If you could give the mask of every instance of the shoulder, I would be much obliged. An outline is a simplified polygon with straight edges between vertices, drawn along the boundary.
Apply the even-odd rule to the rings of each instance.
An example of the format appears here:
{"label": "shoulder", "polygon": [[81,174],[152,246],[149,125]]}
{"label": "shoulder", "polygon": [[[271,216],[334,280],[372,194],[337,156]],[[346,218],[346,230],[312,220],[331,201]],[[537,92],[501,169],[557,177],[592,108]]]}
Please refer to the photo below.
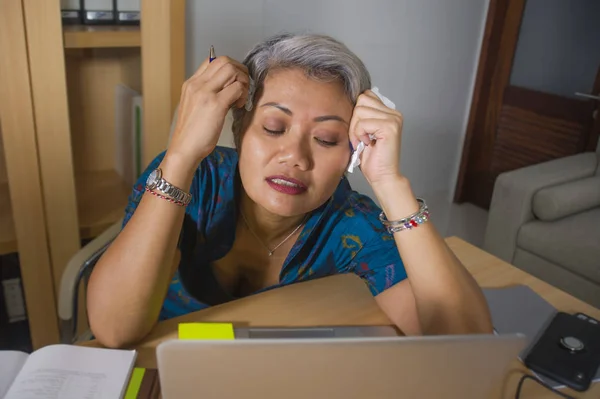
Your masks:
{"label": "shoulder", "polygon": [[365,247],[385,249],[392,249],[395,244],[392,236],[387,231],[379,220],[380,208],[370,197],[353,190],[345,178],[340,184],[333,195],[332,201],[319,233],[327,235],[326,242],[335,244],[335,252],[340,263],[349,264]]}
{"label": "shoulder", "polygon": [[[191,187],[181,189],[188,189],[192,194],[192,202],[188,207],[188,212],[196,212],[200,207],[207,206],[221,198],[226,198],[229,192],[233,193],[233,186],[232,182],[234,177],[238,159],[237,150],[224,147],[216,147],[200,164],[195,173]],[[153,170],[159,168],[167,152],[163,151],[150,161],[147,167],[137,179],[129,196],[126,208],[125,222],[129,219],[137,207],[145,191],[146,181]]]}
{"label": "shoulder", "polygon": [[341,228],[345,231],[351,232],[361,237],[361,241],[365,242],[389,241],[391,237],[379,219],[379,216],[382,211],[372,198],[356,191],[351,188],[348,182],[344,178],[333,197],[333,212]]}
{"label": "shoulder", "polygon": [[233,171],[237,166],[238,158],[238,154],[236,150],[231,148],[218,146],[200,163],[200,169],[207,168],[218,172],[219,170],[224,171]]}

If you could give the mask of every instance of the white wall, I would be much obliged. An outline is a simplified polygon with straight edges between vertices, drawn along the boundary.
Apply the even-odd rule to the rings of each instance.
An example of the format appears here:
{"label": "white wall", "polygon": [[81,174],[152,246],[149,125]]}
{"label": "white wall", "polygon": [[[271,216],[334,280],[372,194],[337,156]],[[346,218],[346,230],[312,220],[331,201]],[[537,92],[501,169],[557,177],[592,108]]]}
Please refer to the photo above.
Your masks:
{"label": "white wall", "polygon": [[[462,149],[462,145],[487,7],[488,0],[221,0],[192,0],[187,2],[187,73],[189,77],[207,55],[210,45],[214,44],[217,54],[241,59],[255,43],[270,35],[283,31],[304,31],[329,34],[344,42],[364,60],[372,75],[373,81],[404,115],[405,121],[400,168],[410,179],[417,195],[453,191]],[[360,172],[349,177],[355,189],[369,195],[373,193]]]}

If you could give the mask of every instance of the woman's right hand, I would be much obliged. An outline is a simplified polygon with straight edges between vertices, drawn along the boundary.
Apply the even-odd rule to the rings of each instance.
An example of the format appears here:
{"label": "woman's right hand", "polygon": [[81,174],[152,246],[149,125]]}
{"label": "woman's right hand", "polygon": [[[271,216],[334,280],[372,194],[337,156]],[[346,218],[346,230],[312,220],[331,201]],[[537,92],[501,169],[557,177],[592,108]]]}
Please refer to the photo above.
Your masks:
{"label": "woman's right hand", "polygon": [[183,84],[177,121],[167,153],[168,157],[176,157],[194,171],[201,161],[213,151],[217,144],[224,122],[227,113],[232,106],[241,107],[245,105],[248,94],[249,84],[249,78],[248,71],[246,66],[228,57],[223,56],[215,58],[211,63],[208,58],[202,63],[194,75]]}

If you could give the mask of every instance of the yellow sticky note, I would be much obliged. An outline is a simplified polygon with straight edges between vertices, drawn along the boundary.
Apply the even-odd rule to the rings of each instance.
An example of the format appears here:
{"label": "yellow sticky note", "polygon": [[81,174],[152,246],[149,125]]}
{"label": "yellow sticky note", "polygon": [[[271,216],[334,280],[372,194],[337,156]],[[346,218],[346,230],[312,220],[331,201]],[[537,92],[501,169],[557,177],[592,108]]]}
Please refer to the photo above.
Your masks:
{"label": "yellow sticky note", "polygon": [[186,340],[228,339],[235,339],[233,325],[230,323],[180,323],[178,329],[179,339]]}

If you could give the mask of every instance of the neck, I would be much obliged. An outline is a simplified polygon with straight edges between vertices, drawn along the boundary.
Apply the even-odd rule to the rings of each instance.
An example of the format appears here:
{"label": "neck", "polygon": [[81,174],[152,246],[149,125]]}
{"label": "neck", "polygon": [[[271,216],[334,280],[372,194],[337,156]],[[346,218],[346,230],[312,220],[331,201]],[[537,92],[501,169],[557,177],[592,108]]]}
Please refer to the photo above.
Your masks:
{"label": "neck", "polygon": [[271,245],[283,239],[301,224],[305,218],[305,214],[287,217],[274,214],[257,204],[249,198],[242,188],[240,206],[240,210],[247,219],[250,229],[263,240],[264,243]]}

